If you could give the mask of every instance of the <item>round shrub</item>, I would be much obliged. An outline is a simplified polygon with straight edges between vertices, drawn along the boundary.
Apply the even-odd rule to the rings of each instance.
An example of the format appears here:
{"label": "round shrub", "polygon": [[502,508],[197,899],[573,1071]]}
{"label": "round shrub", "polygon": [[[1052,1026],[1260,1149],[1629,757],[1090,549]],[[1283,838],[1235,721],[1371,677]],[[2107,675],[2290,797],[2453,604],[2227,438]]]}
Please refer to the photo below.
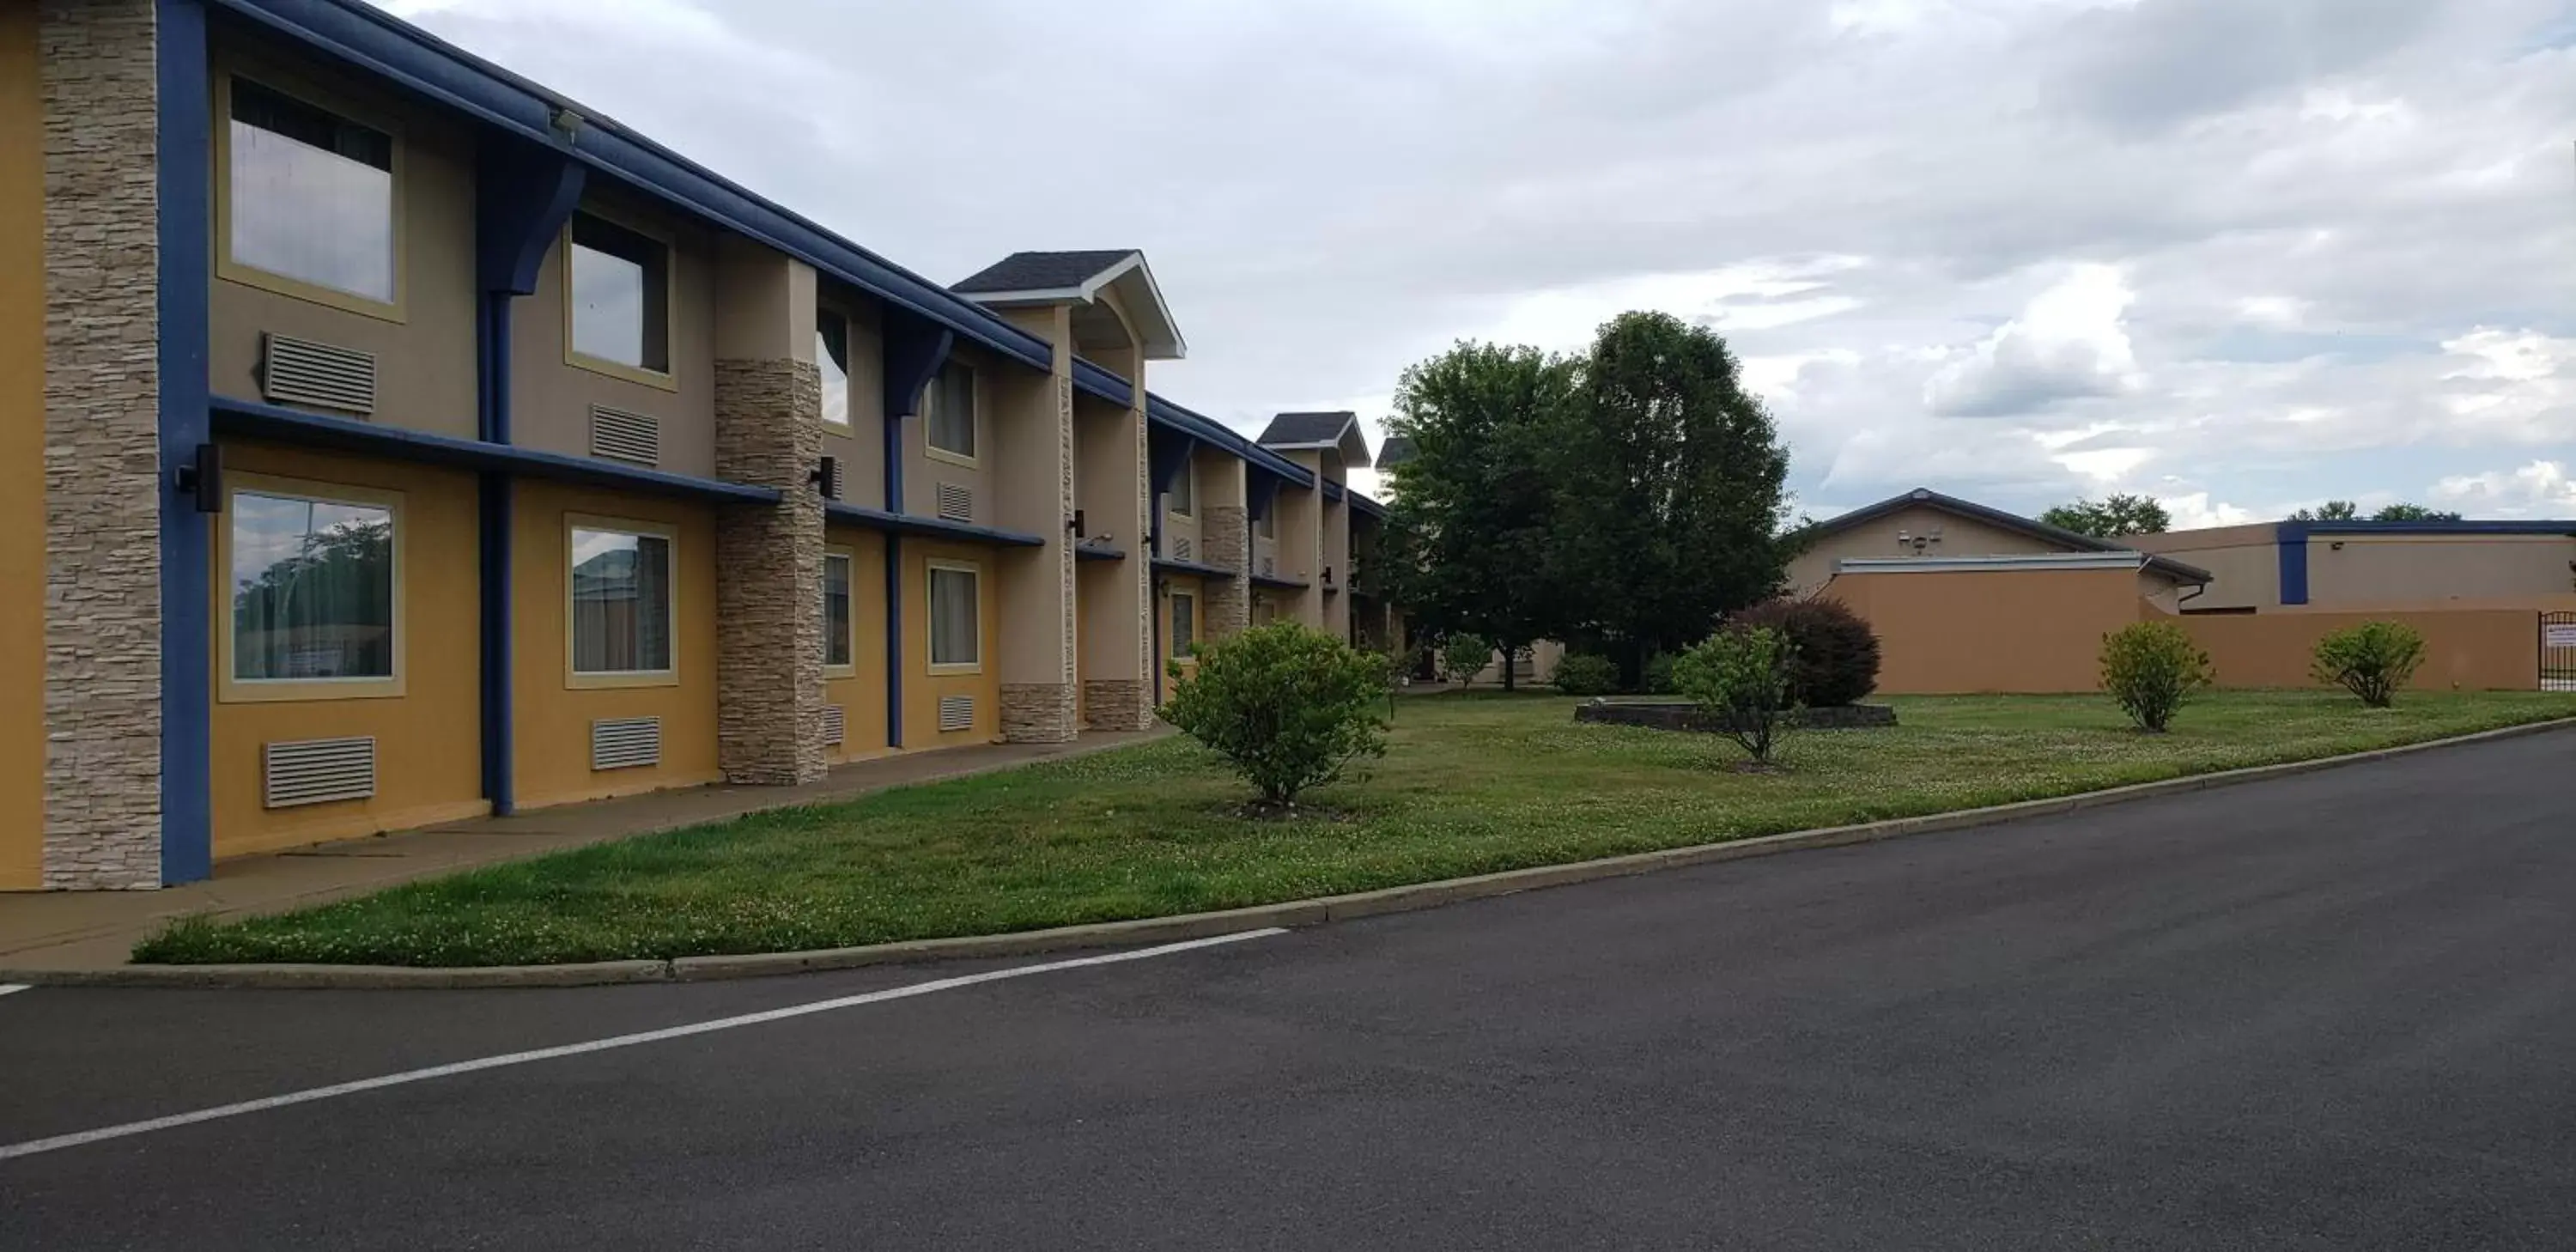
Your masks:
{"label": "round shrub", "polygon": [[1377,711],[1386,691],[1386,663],[1330,634],[1293,622],[1278,622],[1198,646],[1196,672],[1181,679],[1159,714],[1163,719],[1220,754],[1273,805],[1291,805],[1303,790],[1334,780],[1348,760],[1385,754],[1384,721]]}
{"label": "round shrub", "polygon": [[1769,627],[1731,622],[1680,656],[1672,671],[1680,693],[1697,705],[1702,716],[1740,746],[1756,763],[1769,764],[1778,739],[1790,728],[1795,702],[1793,690],[1796,670],[1794,647],[1782,632]]}
{"label": "round shrub", "polygon": [[2143,621],[2105,636],[2101,654],[2101,681],[2104,689],[2142,731],[2162,733],[2175,714],[2194,693],[2211,683],[2211,661],[2180,625],[2162,621]]}
{"label": "round shrub", "polygon": [[1493,663],[1496,645],[1481,636],[1461,633],[1448,636],[1443,642],[1439,655],[1442,676],[1449,681],[1470,686],[1477,675]]}
{"label": "round shrub", "polygon": [[1672,654],[1658,653],[1649,657],[1643,666],[1641,688],[1642,694],[1667,695],[1676,693],[1675,674],[1675,658]]}
{"label": "round shrub", "polygon": [[1565,694],[1576,696],[1595,696],[1611,694],[1618,690],[1619,678],[1617,664],[1608,658],[1590,654],[1568,653],[1559,659],[1551,681]]}
{"label": "round shrub", "polygon": [[1879,640],[1867,622],[1839,601],[1824,599],[1780,599],[1761,604],[1736,616],[1737,623],[1771,629],[1784,636],[1794,651],[1793,679],[1798,702],[1809,707],[1833,707],[1853,704],[1874,691],[1881,663]]}
{"label": "round shrub", "polygon": [[2314,647],[2311,674],[2320,683],[2342,685],[2370,708],[2390,708],[2396,691],[2404,687],[2424,660],[2425,644],[2421,633],[2403,622],[2373,621],[2324,635]]}

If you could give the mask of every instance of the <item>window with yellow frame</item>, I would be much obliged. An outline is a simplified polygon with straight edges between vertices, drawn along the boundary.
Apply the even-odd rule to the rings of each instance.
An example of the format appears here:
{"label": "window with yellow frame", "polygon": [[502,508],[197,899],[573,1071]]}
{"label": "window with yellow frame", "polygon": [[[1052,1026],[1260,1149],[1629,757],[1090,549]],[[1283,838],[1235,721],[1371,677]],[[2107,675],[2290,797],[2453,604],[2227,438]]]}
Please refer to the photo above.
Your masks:
{"label": "window with yellow frame", "polygon": [[403,144],[396,128],[384,119],[347,107],[294,83],[292,77],[261,72],[227,72],[216,76],[215,174],[216,272],[220,278],[364,315],[397,322],[405,317]]}
{"label": "window with yellow frame", "polygon": [[672,355],[675,335],[674,248],[669,238],[587,207],[574,213],[564,229],[565,361],[571,366],[665,390],[677,390]]}
{"label": "window with yellow frame", "polygon": [[935,560],[927,561],[927,591],[928,669],[933,674],[977,673],[981,671],[980,567],[971,563]]}
{"label": "window with yellow frame", "polygon": [[403,494],[395,492],[236,472],[228,477],[224,514],[215,528],[219,640],[218,699],[227,702],[281,701],[389,697],[403,695]]}
{"label": "window with yellow frame", "polygon": [[567,516],[567,686],[575,688],[674,685],[678,683],[677,537],[675,529],[661,524],[577,515]]}
{"label": "window with yellow frame", "polygon": [[846,548],[828,547],[824,558],[822,585],[822,611],[826,678],[845,678],[854,676],[856,671],[856,628],[853,593],[855,561],[853,552]]}

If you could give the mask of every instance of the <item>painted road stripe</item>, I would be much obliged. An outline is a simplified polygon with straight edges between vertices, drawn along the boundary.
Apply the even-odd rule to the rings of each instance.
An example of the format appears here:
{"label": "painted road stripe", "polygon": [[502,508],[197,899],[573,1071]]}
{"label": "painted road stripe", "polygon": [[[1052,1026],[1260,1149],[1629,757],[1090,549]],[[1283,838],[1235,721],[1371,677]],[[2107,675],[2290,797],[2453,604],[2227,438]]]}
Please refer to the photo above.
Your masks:
{"label": "painted road stripe", "polygon": [[22,984],[0,984],[0,997],[24,991],[31,989],[30,985]]}
{"label": "painted road stripe", "polygon": [[1286,933],[1275,927],[1190,940],[1144,949],[1057,961],[948,978],[685,1025],[440,1065],[103,1128],[0,1146],[0,1161],[417,1082],[700,1035],[1039,974],[1140,960]]}

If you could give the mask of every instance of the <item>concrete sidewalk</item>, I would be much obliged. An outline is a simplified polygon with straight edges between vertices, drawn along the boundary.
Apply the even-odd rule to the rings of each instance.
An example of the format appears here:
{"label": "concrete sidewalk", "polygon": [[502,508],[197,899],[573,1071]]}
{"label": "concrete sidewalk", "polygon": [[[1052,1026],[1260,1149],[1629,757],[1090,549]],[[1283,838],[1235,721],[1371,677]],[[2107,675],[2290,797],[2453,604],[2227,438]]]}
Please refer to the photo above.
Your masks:
{"label": "concrete sidewalk", "polygon": [[838,766],[821,782],[794,788],[715,785],[543,809],[503,818],[481,818],[219,862],[212,880],[154,891],[0,894],[0,967],[23,969],[91,969],[125,964],[134,944],[173,918],[193,914],[220,916],[276,912],[368,892],[420,878],[601,842],[792,806],[842,801],[889,788],[979,774],[1146,742],[1169,731],[1093,732],[1070,744],[993,744],[877,759]]}

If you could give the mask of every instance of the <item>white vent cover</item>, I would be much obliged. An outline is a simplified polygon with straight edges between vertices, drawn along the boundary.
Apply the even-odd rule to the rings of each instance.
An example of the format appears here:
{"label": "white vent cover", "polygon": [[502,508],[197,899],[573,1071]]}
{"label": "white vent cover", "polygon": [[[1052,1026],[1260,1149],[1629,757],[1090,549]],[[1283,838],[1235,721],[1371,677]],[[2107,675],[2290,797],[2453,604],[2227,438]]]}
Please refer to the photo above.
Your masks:
{"label": "white vent cover", "polygon": [[331,409],[360,416],[372,415],[376,405],[376,359],[372,354],[268,332],[264,334],[260,377],[263,397],[270,402]]}
{"label": "white vent cover", "polygon": [[263,745],[263,806],[269,809],[372,797],[376,790],[376,740],[371,736],[267,743]]}
{"label": "white vent cover", "polygon": [[591,451],[593,455],[648,466],[658,465],[659,449],[658,420],[651,416],[594,404],[591,409]]}
{"label": "white vent cover", "polygon": [[822,709],[823,743],[827,746],[840,746],[845,742],[846,722],[844,705],[827,705]]}
{"label": "white vent cover", "polygon": [[828,499],[839,500],[844,498],[844,481],[845,475],[843,458],[836,456],[825,456],[820,465],[822,494]]}
{"label": "white vent cover", "polygon": [[593,720],[591,730],[592,770],[598,771],[658,765],[661,758],[661,722],[659,717],[630,718]]}
{"label": "white vent cover", "polygon": [[1176,537],[1173,546],[1175,559],[1186,562],[1194,559],[1194,543],[1189,537]]}
{"label": "white vent cover", "polygon": [[970,522],[974,519],[974,493],[971,487],[944,481],[937,484],[936,493],[936,510],[939,517],[946,520]]}
{"label": "white vent cover", "polygon": [[974,724],[975,712],[973,696],[942,696],[939,701],[939,731],[944,732],[971,730]]}

